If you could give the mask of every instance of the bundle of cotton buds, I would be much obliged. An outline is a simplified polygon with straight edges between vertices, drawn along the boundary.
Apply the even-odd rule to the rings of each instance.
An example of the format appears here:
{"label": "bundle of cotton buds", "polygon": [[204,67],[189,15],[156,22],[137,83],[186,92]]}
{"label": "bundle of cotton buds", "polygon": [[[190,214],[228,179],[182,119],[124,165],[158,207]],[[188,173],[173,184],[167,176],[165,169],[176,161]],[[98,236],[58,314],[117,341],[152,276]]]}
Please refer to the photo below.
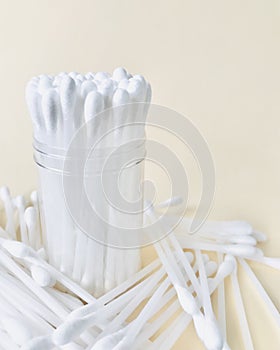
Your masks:
{"label": "bundle of cotton buds", "polygon": [[[139,147],[131,148],[131,140],[144,139],[144,126],[130,127],[137,122],[145,123],[151,96],[151,85],[140,75],[132,75],[123,68],[118,68],[111,74],[105,72],[89,73],[83,75],[76,73],[61,73],[55,76],[43,75],[31,79],[26,88],[26,99],[34,128],[34,157],[38,167],[40,182],[39,194],[42,213],[44,244],[51,264],[80,284],[96,297],[111,289],[141,267],[140,250],[129,251],[115,248],[111,241],[114,235],[108,225],[121,227],[127,224],[127,218],[116,206],[118,193],[113,178],[119,187],[120,196],[125,193],[131,201],[138,196],[142,173],[142,166],[137,159],[134,166],[126,166],[123,172],[122,166],[129,148],[132,158],[139,151]],[[89,169],[85,172],[86,194],[94,208],[90,214],[86,214],[84,190],[77,185],[71,187],[68,192],[75,197],[76,218],[84,223],[90,221],[90,234],[101,239],[88,239],[81,227],[73,218],[65,199],[65,190],[63,186],[66,174],[66,182],[71,176],[64,169],[66,159],[71,159],[67,152],[75,135],[77,141],[79,133],[83,134],[81,149],[86,149],[89,153],[97,142],[98,157],[93,158],[89,157]],[[110,170],[108,181],[104,180],[107,173],[102,170],[109,154],[113,154],[114,168]],[[141,223],[141,214],[134,214],[129,221]],[[73,164],[74,172],[79,171],[74,159]],[[144,147],[141,143],[142,154],[144,158]],[[141,212],[141,202],[136,211]],[[100,241],[107,244],[99,244],[95,241]],[[128,145],[124,152],[124,145]]]}
{"label": "bundle of cotton buds", "polygon": [[[143,102],[150,103],[151,97],[151,85],[139,74],[133,76],[123,68],[116,68],[112,75],[106,72],[90,73],[83,75],[74,72],[68,73],[62,72],[55,76],[45,75],[41,75],[31,79],[26,88],[26,99],[29,110],[34,126],[34,135],[37,140],[44,143],[50,143],[54,146],[63,148],[67,148],[71,139],[76,131],[85,123],[93,118],[104,110],[109,108],[131,103]],[[137,113],[140,114],[140,106],[134,105],[138,110],[125,117],[137,120]],[[92,130],[92,137],[94,137],[97,130]],[[115,115],[116,119],[121,116]]]}
{"label": "bundle of cotton buds", "polygon": [[[206,222],[196,235],[189,235],[187,227],[189,219],[183,219],[180,229],[154,244],[159,258],[137,272],[114,288],[97,299],[68,277],[47,262],[48,258],[41,245],[40,213],[38,209],[36,192],[32,193],[31,200],[25,201],[22,197],[12,198],[8,189],[4,187],[0,192],[4,208],[5,223],[0,230],[0,292],[2,300],[0,304],[0,349],[22,349],[26,350],[71,349],[75,350],[88,349],[158,349],[165,350],[172,349],[192,320],[197,334],[207,349],[229,349],[226,333],[226,322],[230,323],[230,318],[226,319],[224,282],[229,276],[232,282],[245,348],[254,349],[238,280],[237,267],[238,261],[248,275],[279,326],[280,326],[280,314],[246,260],[255,260],[280,270],[280,259],[264,257],[256,246],[256,241],[231,242],[237,236],[266,238],[261,234],[255,234],[249,224],[244,222]],[[218,317],[214,313],[211,300],[211,294],[218,289],[219,304]],[[207,254],[202,254],[201,250],[218,252],[218,261],[212,261]],[[158,214],[152,206],[147,214],[150,221],[154,220]],[[169,216],[166,221],[172,223],[175,217]]]}

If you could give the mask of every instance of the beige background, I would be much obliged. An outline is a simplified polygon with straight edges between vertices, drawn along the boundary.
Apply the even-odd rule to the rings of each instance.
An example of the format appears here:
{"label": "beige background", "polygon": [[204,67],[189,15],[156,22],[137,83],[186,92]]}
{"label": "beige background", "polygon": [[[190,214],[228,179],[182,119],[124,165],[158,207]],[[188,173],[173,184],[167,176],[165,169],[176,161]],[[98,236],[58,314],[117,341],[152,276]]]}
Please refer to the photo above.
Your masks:
{"label": "beige background", "polygon": [[[49,0],[1,1],[0,12],[0,74],[2,83],[0,87],[1,103],[0,156],[1,161],[0,184],[10,185],[13,194],[26,193],[36,186],[36,173],[32,158],[32,131],[24,99],[24,87],[27,80],[34,75],[64,71],[78,71],[82,72],[102,70],[112,71],[114,67],[122,65],[134,73],[141,73],[150,80],[153,88],[153,102],[167,106],[189,116],[207,140],[215,162],[217,183],[215,201],[211,216],[220,219],[246,219],[268,234],[270,240],[262,246],[269,256],[280,256],[280,207],[280,157],[279,153],[280,137],[280,82],[280,3],[275,0],[196,1],[180,0],[165,1],[97,0]],[[256,349],[280,349],[279,331],[253,290],[241,274],[243,290]],[[257,267],[258,274],[270,293],[277,306],[280,307],[279,290],[279,274],[269,269]],[[241,338],[236,333],[236,318],[232,303],[228,307],[232,314],[229,330],[229,338],[232,349],[242,349]],[[200,187],[199,179],[188,155],[183,155],[191,174],[191,202],[195,203]],[[178,343],[177,349],[201,349],[199,342],[190,336],[191,328]],[[178,154],[185,154],[178,145]]]}

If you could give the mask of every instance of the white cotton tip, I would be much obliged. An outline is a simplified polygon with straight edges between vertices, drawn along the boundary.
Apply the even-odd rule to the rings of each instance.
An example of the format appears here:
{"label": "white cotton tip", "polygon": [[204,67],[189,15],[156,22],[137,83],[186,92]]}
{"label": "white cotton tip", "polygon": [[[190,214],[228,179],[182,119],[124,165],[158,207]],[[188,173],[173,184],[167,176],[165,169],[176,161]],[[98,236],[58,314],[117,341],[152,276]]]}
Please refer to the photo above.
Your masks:
{"label": "white cotton tip", "polygon": [[62,78],[63,77],[58,75],[54,78],[53,83],[53,87],[58,87],[60,84]]}
{"label": "white cotton tip", "polygon": [[47,270],[46,270],[40,266],[34,265],[32,265],[31,268],[30,267],[32,277],[36,283],[42,287],[52,287],[55,285],[56,281]]}
{"label": "white cotton tip", "polygon": [[18,319],[11,317],[3,317],[2,316],[1,321],[2,326],[6,332],[10,335],[17,345],[23,345],[29,341],[33,336],[32,331],[32,327],[24,322],[23,319]]}
{"label": "white cotton tip", "polygon": [[208,255],[209,254],[202,254],[202,259],[204,263],[208,263],[206,262],[210,261],[210,259]]}
{"label": "white cotton tip", "polygon": [[76,87],[76,94],[78,94],[78,92],[80,89],[83,82],[84,81],[82,81],[78,79],[74,79]]}
{"label": "white cotton tip", "polygon": [[35,125],[37,129],[40,129],[44,123],[43,124],[42,114],[41,99],[41,95],[35,90],[28,90],[27,88],[26,93],[26,101],[30,116],[31,116],[32,121]]}
{"label": "white cotton tip", "polygon": [[202,313],[199,312],[192,315],[192,316],[196,332],[199,338],[203,341],[205,334],[205,328],[206,330],[205,322],[206,324],[205,318],[202,314]]}
{"label": "white cotton tip", "polygon": [[117,85],[117,83],[113,80],[111,78],[103,80],[98,84],[98,89],[106,91],[107,93],[110,92],[110,94],[113,90],[114,92],[114,90]]}
{"label": "white cotton tip", "polygon": [[100,92],[93,91],[88,94],[85,101],[84,113],[85,115],[85,120],[88,121],[96,116],[96,115],[104,110],[104,100],[102,94],[98,93]]}
{"label": "white cotton tip", "polygon": [[84,81],[81,86],[81,90],[80,90],[81,92],[80,93],[82,98],[85,99],[89,93],[93,91],[97,91],[97,87],[95,83],[92,81]]}
{"label": "white cotton tip", "polygon": [[69,72],[68,75],[70,77],[73,79],[74,79],[80,74],[77,72]]}
{"label": "white cotton tip", "polygon": [[129,84],[129,80],[127,79],[123,79],[119,82],[118,87],[123,89],[127,89],[127,88]]}
{"label": "white cotton tip", "polygon": [[56,131],[60,113],[60,109],[59,96],[56,90],[54,89],[50,89],[44,93],[42,99],[42,111],[44,118],[46,128],[48,132],[52,133]]}
{"label": "white cotton tip", "polygon": [[120,67],[119,67],[115,69],[112,75],[112,78],[117,81],[119,82],[120,81],[123,79],[127,79],[127,72],[124,68]]}
{"label": "white cotton tip", "polygon": [[109,73],[105,72],[97,72],[94,77],[94,80],[99,81],[107,79],[111,77]]}
{"label": "white cotton tip", "polygon": [[229,235],[235,235],[233,234],[242,235],[250,235],[252,232],[252,227],[248,222],[242,221],[228,221],[230,222],[214,223],[213,222],[213,226],[216,225],[218,225],[219,229],[218,233]]}
{"label": "white cotton tip", "polygon": [[36,191],[32,191],[30,195],[31,202],[34,204],[34,203],[38,203],[38,192]]}
{"label": "white cotton tip", "polygon": [[184,287],[182,287],[176,284],[174,284],[174,287],[176,291],[180,304],[184,310],[186,312],[191,315],[192,315],[198,312],[199,310],[197,303],[192,294]]}
{"label": "white cotton tip", "polygon": [[133,79],[139,80],[143,85],[146,85],[146,81],[144,77],[141,75],[137,74],[133,76]]}
{"label": "white cotton tip", "polygon": [[11,196],[9,188],[6,186],[4,186],[0,188],[0,196],[3,201],[7,201],[6,200],[11,198]]}
{"label": "white cotton tip", "polygon": [[48,89],[52,88],[52,85],[53,81],[48,76],[44,75],[40,78],[40,79],[38,83],[38,91],[42,96]]}
{"label": "white cotton tip", "polygon": [[224,260],[219,267],[216,276],[216,278],[222,280],[224,279],[232,273],[236,268],[236,259],[231,256],[226,256]]}
{"label": "white cotton tip", "polygon": [[87,316],[97,311],[100,306],[102,306],[104,305],[96,302],[95,302],[91,304],[87,304],[71,312],[69,316],[69,319],[82,318]]}
{"label": "white cotton tip", "polygon": [[[129,348],[128,346],[127,348],[127,344],[119,344],[121,342],[124,336],[124,330],[122,329],[112,334],[106,336],[102,338],[98,341],[95,344],[92,348],[92,350],[105,350],[110,349],[127,350],[131,349],[131,343]],[[119,345],[121,346],[119,347],[118,345]]]}
{"label": "white cotton tip", "polygon": [[86,79],[83,75],[79,74],[75,77],[75,80],[78,80],[82,82],[86,80]]}
{"label": "white cotton tip", "polygon": [[1,240],[1,246],[6,250],[13,256],[21,259],[27,257],[34,256],[30,247],[26,245],[21,242],[12,240]]}
{"label": "white cotton tip", "polygon": [[203,340],[206,348],[210,350],[222,350],[223,348],[224,343],[222,334],[217,323],[215,319],[208,318],[205,320],[205,324]]}
{"label": "white cotton tip", "polygon": [[257,240],[251,235],[232,235],[232,236],[227,238],[227,241],[231,243],[239,244],[250,245],[255,246],[257,244]]}
{"label": "white cotton tip", "polygon": [[129,103],[129,95],[127,91],[123,89],[119,88],[115,91],[115,92],[113,96],[112,102],[112,106],[117,106],[124,105],[128,103]]}
{"label": "white cotton tip", "polygon": [[145,101],[146,103],[150,103],[151,101],[152,95],[152,91],[151,86],[148,82],[146,89],[146,94]]}
{"label": "white cotton tip", "polygon": [[25,209],[26,205],[26,202],[23,196],[17,196],[17,197],[13,199],[13,202],[15,206],[19,209]]}
{"label": "white cotton tip", "polygon": [[67,320],[63,323],[53,332],[52,336],[52,340],[55,345],[59,346],[64,345],[74,340],[80,336],[80,334],[84,332],[87,328],[91,326],[91,322],[88,322],[92,320],[93,319],[83,318],[72,318]]}
{"label": "white cotton tip", "polygon": [[128,338],[124,337],[117,343],[117,345],[112,349],[115,350],[131,350],[132,345]]}
{"label": "white cotton tip", "polygon": [[186,256],[190,264],[192,264],[192,263],[194,260],[194,254],[191,252],[185,252],[185,256]]}
{"label": "white cotton tip", "polygon": [[145,91],[146,89],[140,81],[132,78],[133,79],[130,79],[127,89],[128,92],[132,101],[137,102],[143,102],[145,101],[146,91]]}
{"label": "white cotton tip", "polygon": [[241,257],[249,257],[258,255],[258,250],[257,248],[253,246],[247,245],[237,244],[239,245],[234,245],[224,246],[225,250],[227,253],[228,254]]}
{"label": "white cotton tip", "polygon": [[62,77],[66,75],[68,75],[68,73],[66,72],[61,72],[56,76]]}
{"label": "white cotton tip", "polygon": [[62,109],[63,118],[66,120],[72,117],[72,113],[73,114],[76,101],[76,84],[74,80],[71,76],[64,76],[61,81],[60,84],[59,91],[60,95],[61,111]]}
{"label": "white cotton tip", "polygon": [[33,207],[29,207],[25,210],[24,215],[25,222],[26,224],[29,229],[33,230],[37,228],[37,213],[35,208]]}
{"label": "white cotton tip", "polygon": [[25,96],[27,97],[29,93],[34,91],[38,92],[38,83],[40,79],[41,78],[36,78],[39,80],[34,80],[34,78],[30,79],[26,85],[25,90],[25,94],[26,94]]}
{"label": "white cotton tip", "polygon": [[217,272],[218,266],[218,264],[214,261],[209,261],[205,264],[205,268],[206,274],[208,277],[213,275],[213,274]]}
{"label": "white cotton tip", "polygon": [[92,72],[88,72],[85,74],[85,78],[88,80],[90,80],[94,79],[95,74]]}
{"label": "white cotton tip", "polygon": [[44,350],[50,350],[54,348],[54,345],[50,337],[48,336],[42,336],[34,338],[25,344],[21,347],[21,350]]}
{"label": "white cotton tip", "polygon": [[263,233],[258,231],[254,231],[252,234],[252,235],[257,241],[258,242],[265,242],[267,240],[267,236]]}
{"label": "white cotton tip", "polygon": [[199,313],[194,315],[193,314],[193,319],[196,332],[198,336],[203,342],[207,350],[222,350],[223,348],[223,337],[215,320],[215,319],[206,318],[202,316],[203,315]]}
{"label": "white cotton tip", "polygon": [[98,92],[100,92],[101,93],[103,97],[105,102],[106,102],[106,106],[104,107],[108,108],[111,106],[111,102],[113,94],[115,90],[115,86],[112,80],[110,79],[106,79],[101,82],[98,87]]}

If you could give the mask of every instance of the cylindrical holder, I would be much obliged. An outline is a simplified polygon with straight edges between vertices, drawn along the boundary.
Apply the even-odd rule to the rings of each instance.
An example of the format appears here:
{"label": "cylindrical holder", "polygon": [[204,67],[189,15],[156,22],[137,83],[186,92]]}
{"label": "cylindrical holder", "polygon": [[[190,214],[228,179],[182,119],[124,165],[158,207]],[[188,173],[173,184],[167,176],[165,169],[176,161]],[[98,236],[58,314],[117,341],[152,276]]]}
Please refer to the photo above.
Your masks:
{"label": "cylindrical holder", "polygon": [[[139,269],[141,261],[137,235],[141,230],[143,215],[143,201],[141,195],[141,186],[145,153],[145,144],[143,140],[138,140],[116,148],[100,148],[93,151],[85,150],[86,158],[81,162],[80,152],[77,157],[69,155],[65,149],[51,147],[34,139],[34,159],[38,166],[39,176],[39,194],[44,243],[50,263],[64,273],[80,284],[91,293],[98,296],[113,288]],[[120,231],[125,231],[126,235],[119,235]],[[79,169],[82,163],[83,169]]]}

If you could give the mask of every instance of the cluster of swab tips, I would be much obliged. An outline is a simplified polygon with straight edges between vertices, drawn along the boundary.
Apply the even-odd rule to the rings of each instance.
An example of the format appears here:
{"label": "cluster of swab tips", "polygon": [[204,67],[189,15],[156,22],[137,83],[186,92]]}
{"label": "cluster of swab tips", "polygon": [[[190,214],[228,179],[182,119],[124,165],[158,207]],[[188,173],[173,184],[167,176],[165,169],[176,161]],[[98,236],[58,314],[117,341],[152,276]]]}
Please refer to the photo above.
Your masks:
{"label": "cluster of swab tips", "polygon": [[[34,126],[34,135],[37,140],[57,147],[66,148],[75,132],[84,124],[106,109],[130,103],[136,103],[141,102],[150,103],[151,97],[151,88],[149,83],[140,75],[131,75],[123,68],[116,68],[112,74],[105,72],[92,73],[90,72],[84,75],[73,72],[68,74],[63,72],[55,76],[47,75],[42,75],[31,79],[26,88],[26,99],[29,110]],[[140,106],[136,106],[126,118],[135,119],[140,111]],[[91,137],[94,137],[94,133],[98,130],[91,130]],[[121,118],[116,112],[115,118]]]}

